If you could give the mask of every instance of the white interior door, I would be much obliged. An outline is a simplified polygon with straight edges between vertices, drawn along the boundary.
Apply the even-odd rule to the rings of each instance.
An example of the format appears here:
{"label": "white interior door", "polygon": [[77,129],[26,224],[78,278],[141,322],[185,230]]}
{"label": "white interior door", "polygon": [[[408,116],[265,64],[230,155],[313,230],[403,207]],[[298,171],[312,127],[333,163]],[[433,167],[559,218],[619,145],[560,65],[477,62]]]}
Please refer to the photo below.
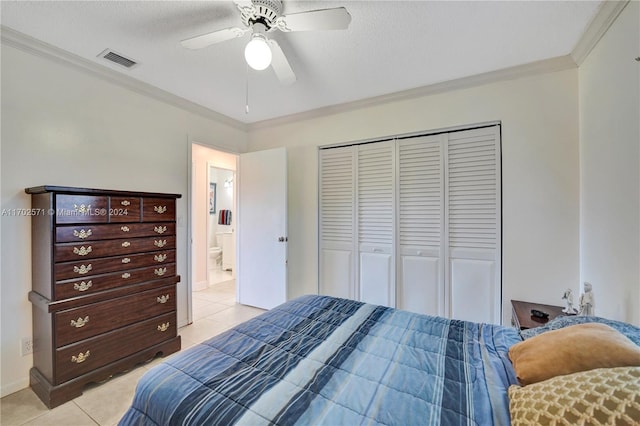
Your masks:
{"label": "white interior door", "polygon": [[238,265],[237,282],[239,303],[266,309],[270,309],[286,301],[287,287],[287,160],[285,147],[240,155],[238,175],[239,179],[238,189],[239,195],[238,224]]}
{"label": "white interior door", "polygon": [[351,299],[357,298],[354,277],[355,270],[354,243],[355,227],[354,214],[355,184],[354,180],[355,172],[355,150],[353,146],[321,150],[319,154],[320,160],[320,205],[319,294]]}
{"label": "white interior door", "polygon": [[444,147],[446,135],[440,134],[404,139],[397,142],[398,169],[398,263],[398,277],[397,306],[402,309],[431,315],[446,316],[444,273],[444,192]]}
{"label": "white interior door", "polygon": [[395,212],[394,202],[395,184],[395,140],[358,146],[356,187],[357,201],[357,222],[359,261],[359,284],[360,300],[364,302],[395,307],[395,279],[394,232]]}
{"label": "white interior door", "polygon": [[500,303],[501,299],[501,208],[500,135],[498,126],[449,133],[447,156],[447,191],[448,201],[446,205],[448,219],[447,226],[448,243],[450,302],[451,309],[450,316],[456,319],[499,324],[501,319]]}

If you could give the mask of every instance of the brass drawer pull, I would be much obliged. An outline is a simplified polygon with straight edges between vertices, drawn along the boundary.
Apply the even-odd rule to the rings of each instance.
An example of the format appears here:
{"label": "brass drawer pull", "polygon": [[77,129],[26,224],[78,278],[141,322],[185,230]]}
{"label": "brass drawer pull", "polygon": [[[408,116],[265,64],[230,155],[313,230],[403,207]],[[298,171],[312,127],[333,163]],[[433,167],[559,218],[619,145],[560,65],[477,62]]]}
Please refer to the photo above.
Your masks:
{"label": "brass drawer pull", "polygon": [[162,214],[166,212],[167,211],[167,207],[163,205],[164,206],[154,206],[154,211],[159,214]]}
{"label": "brass drawer pull", "polygon": [[90,351],[88,350],[87,349],[86,353],[79,353],[77,357],[76,356],[72,356],[71,359],[71,361],[78,364],[84,362],[90,355]]}
{"label": "brass drawer pull", "polygon": [[170,325],[170,323],[168,322],[157,326],[157,330],[163,332],[167,331]]}
{"label": "brass drawer pull", "polygon": [[92,246],[87,246],[86,248],[83,246],[79,248],[75,247],[73,249],[73,253],[78,255],[80,256],[84,256],[92,252]]}
{"label": "brass drawer pull", "polygon": [[158,255],[154,255],[154,260],[158,262],[164,262],[167,258],[167,254],[163,254],[165,253]]}
{"label": "brass drawer pull", "polygon": [[155,246],[160,248],[164,247],[167,243],[167,240],[154,240],[154,244]]}
{"label": "brass drawer pull", "polygon": [[155,228],[154,226],[154,231],[159,234],[164,234],[162,233],[166,232],[167,228],[166,226],[156,226]]}
{"label": "brass drawer pull", "polygon": [[92,270],[92,264],[87,264],[89,265],[81,265],[80,267],[74,266],[73,270],[74,272],[82,275],[87,273]]}
{"label": "brass drawer pull", "polygon": [[74,290],[76,290],[82,292],[87,290],[92,287],[92,282],[91,280],[87,281],[88,282],[82,281],[79,285],[78,283],[74,283]]}
{"label": "brass drawer pull", "polygon": [[129,232],[130,230],[131,229],[127,226],[121,226],[120,230],[121,229],[124,232]]}
{"label": "brass drawer pull", "polygon": [[154,274],[159,275],[157,276],[162,276],[167,272],[167,268],[166,267],[162,268],[154,269]]}
{"label": "brass drawer pull", "polygon": [[130,246],[132,244],[128,241],[126,241],[121,244],[123,248],[124,246],[125,248]]}
{"label": "brass drawer pull", "polygon": [[127,279],[131,277],[131,274],[127,272],[125,273],[124,273],[120,276],[124,279]]}
{"label": "brass drawer pull", "polygon": [[82,214],[86,214],[90,212],[91,208],[91,205],[84,206],[86,205],[82,204],[79,206],[75,204],[74,205],[74,209],[80,213]]}
{"label": "brass drawer pull", "polygon": [[84,318],[80,317],[76,320],[73,320],[73,318],[70,322],[70,325],[76,328],[80,328],[87,324],[89,321],[89,316],[87,316],[83,319]]}
{"label": "brass drawer pull", "polygon": [[73,230],[73,235],[78,238],[83,239],[87,238],[92,235],[92,230],[90,229],[86,230],[86,231],[83,229],[79,230]]}
{"label": "brass drawer pull", "polygon": [[124,206],[129,206],[131,203],[127,200],[123,200],[125,201],[121,201],[121,205]]}
{"label": "brass drawer pull", "polygon": [[163,304],[164,304],[170,299],[170,295],[168,294],[166,295],[164,295],[157,297],[157,302]]}
{"label": "brass drawer pull", "polygon": [[121,260],[121,261],[123,264],[127,264],[131,262],[131,259],[126,257]]}

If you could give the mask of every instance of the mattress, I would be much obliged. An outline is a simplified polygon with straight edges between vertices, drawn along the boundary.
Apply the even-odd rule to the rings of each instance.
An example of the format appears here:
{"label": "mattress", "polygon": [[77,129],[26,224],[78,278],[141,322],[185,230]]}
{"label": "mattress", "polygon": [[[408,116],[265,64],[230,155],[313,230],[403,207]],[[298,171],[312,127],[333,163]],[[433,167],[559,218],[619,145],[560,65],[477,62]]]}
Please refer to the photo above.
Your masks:
{"label": "mattress", "polygon": [[522,339],[514,328],[433,317],[355,301],[322,296],[304,296],[288,302],[172,357],[148,371],[139,381],[131,406],[120,421],[119,425],[183,425],[278,424],[351,425],[364,424],[399,425],[470,425],[509,424],[507,388],[518,382],[508,357],[508,348]]}

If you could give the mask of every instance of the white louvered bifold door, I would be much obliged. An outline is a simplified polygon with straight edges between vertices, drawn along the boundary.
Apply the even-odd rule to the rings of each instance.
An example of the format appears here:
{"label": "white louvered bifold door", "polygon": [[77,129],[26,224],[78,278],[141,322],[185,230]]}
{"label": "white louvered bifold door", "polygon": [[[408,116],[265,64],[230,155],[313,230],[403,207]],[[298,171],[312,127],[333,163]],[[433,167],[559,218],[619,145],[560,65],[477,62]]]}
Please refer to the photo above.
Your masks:
{"label": "white louvered bifold door", "polygon": [[500,324],[501,274],[501,224],[500,143],[499,125],[485,128],[449,133],[446,154],[446,177],[447,193],[446,214],[448,219],[446,229],[449,261],[445,279],[449,284],[449,295],[450,317],[457,319]]}
{"label": "white louvered bifold door", "polygon": [[397,146],[398,170],[397,174],[398,238],[398,265],[397,306],[402,309],[425,314],[446,316],[445,301],[444,274],[444,171],[443,164],[445,135],[433,135],[399,140]]}
{"label": "white louvered bifold door", "polygon": [[360,301],[393,307],[395,303],[395,258],[394,254],[395,192],[395,141],[387,141],[357,146],[357,175],[356,179],[357,197],[357,220],[359,260],[358,277]]}
{"label": "white louvered bifold door", "polygon": [[355,213],[355,146],[321,150],[319,154],[320,158],[320,194],[319,201],[320,205],[319,290],[320,294],[353,299],[357,297],[355,286]]}

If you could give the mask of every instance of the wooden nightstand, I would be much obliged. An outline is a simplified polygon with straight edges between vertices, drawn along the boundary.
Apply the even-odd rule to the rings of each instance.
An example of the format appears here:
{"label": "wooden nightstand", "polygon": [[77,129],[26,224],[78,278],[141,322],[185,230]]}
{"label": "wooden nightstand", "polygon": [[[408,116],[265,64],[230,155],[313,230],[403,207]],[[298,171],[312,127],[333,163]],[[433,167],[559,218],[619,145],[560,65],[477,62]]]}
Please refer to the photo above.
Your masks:
{"label": "wooden nightstand", "polygon": [[[512,308],[512,324],[520,330],[538,327],[559,316],[567,315],[562,311],[563,307],[559,306],[548,305],[514,300],[511,300]],[[531,315],[531,310],[534,309],[550,314],[548,318],[538,318]]]}

